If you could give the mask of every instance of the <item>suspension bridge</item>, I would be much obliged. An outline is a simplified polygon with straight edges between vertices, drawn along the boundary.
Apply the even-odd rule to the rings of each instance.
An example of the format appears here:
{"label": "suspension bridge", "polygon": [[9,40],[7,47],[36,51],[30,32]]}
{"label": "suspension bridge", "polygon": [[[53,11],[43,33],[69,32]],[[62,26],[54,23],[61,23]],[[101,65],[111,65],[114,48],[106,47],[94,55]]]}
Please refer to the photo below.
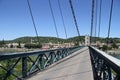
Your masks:
{"label": "suspension bridge", "polygon": [[[99,6],[94,6],[98,4],[97,0],[92,0],[91,21],[91,25],[90,40],[90,44],[85,46],[85,45],[80,46],[68,47],[53,49],[47,50],[26,52],[16,53],[8,53],[0,54],[0,62],[3,63],[7,60],[9,64],[9,62],[13,62],[11,65],[7,66],[8,68],[4,65],[0,64],[0,70],[4,70],[5,71],[4,75],[0,74],[2,76],[1,80],[9,80],[9,76],[10,78],[12,75],[12,79],[19,80],[120,80],[120,60],[113,57],[107,54],[107,50],[106,52],[104,52],[98,49],[97,48],[96,46],[92,46],[92,42],[96,41],[96,39],[93,40],[92,35],[93,37],[94,18],[95,7],[96,7],[96,17],[97,15],[97,7]],[[30,0],[27,0],[27,4],[31,17],[33,25],[36,35],[37,40],[40,45],[40,42],[39,37],[34,18],[32,9],[30,4]],[[72,0],[69,0],[70,7],[72,15],[75,25],[76,30],[78,35],[78,37],[80,37],[80,33],[74,9],[72,2]],[[111,0],[109,23],[107,41],[107,47],[109,43],[109,40],[111,26],[111,21],[112,17],[113,7],[114,0]],[[48,0],[51,13],[54,25],[56,32],[57,37],[59,38],[59,35],[53,10],[52,6],[51,4],[52,0]],[[62,21],[66,38],[68,38],[67,32],[61,7],[60,0],[58,0],[58,3]],[[98,37],[100,37],[101,16],[102,10],[102,0],[100,0],[100,4],[99,23]],[[76,42],[81,43],[80,38],[76,40]],[[96,36],[96,27],[95,30],[95,38]],[[97,22],[95,23],[95,27],[97,26]],[[17,68],[19,67],[20,69],[18,70]],[[97,20],[97,16],[95,19]],[[58,42],[59,44],[59,39]]]}

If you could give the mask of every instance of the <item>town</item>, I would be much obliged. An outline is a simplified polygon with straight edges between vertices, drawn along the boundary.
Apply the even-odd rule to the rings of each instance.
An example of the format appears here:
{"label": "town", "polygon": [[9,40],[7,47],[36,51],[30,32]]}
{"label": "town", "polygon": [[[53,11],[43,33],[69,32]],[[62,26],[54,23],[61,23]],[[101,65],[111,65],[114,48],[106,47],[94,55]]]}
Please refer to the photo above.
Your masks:
{"label": "town", "polygon": [[[81,38],[81,42],[80,40],[77,44],[75,40],[76,40],[79,38],[77,36],[77,39],[76,38],[72,38],[72,40],[68,39],[68,40],[59,39],[59,41],[58,42],[54,42],[54,40],[48,37],[47,39],[49,39],[49,41],[48,43],[46,39],[43,40],[45,41],[47,42],[41,42],[39,45],[35,38],[28,38],[30,39],[26,42],[22,42],[19,40],[23,40],[21,39],[17,40],[19,41],[5,41],[4,39],[0,41],[0,52],[6,52],[4,51],[13,52],[24,52],[36,50],[45,50],[52,49],[63,48],[67,47],[66,48],[70,47],[79,46],[89,46],[90,44],[90,36],[88,35],[83,36]],[[120,42],[120,40],[115,38],[111,39],[107,47],[107,43],[105,42],[105,38],[101,39],[103,38],[99,39],[97,38],[91,38],[95,41],[91,43],[93,44],[91,45],[95,46],[100,49],[104,51],[108,49],[108,50],[112,50],[112,51],[109,52],[111,53],[115,53],[115,51],[113,51],[113,50],[117,50],[117,53],[119,53],[120,45],[119,40]],[[57,38],[54,39],[57,41]],[[95,40],[96,39],[96,42]]]}

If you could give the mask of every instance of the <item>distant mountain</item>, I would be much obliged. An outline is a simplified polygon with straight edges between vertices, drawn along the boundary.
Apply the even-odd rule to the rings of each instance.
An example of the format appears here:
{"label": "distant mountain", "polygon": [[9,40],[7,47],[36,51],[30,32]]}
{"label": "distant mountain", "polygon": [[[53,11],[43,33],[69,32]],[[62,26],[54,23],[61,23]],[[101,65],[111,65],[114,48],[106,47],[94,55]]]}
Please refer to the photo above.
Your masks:
{"label": "distant mountain", "polygon": [[83,42],[85,41],[85,36],[76,37],[78,36],[70,38],[66,39],[71,42],[79,40]]}
{"label": "distant mountain", "polygon": [[[78,37],[74,37],[66,39],[59,38],[53,37],[39,37],[40,44],[41,43],[49,43],[49,42],[53,43],[57,43],[59,40],[60,43],[67,42],[76,42],[77,39],[77,42],[79,38]],[[17,38],[13,40],[7,41],[8,43],[11,42],[20,43],[18,42],[22,43],[26,43],[37,42],[39,40],[35,37],[26,36],[28,37],[23,37]],[[84,42],[84,36],[80,36],[80,40]]]}
{"label": "distant mountain", "polygon": [[[17,42],[25,43],[38,42],[38,41],[37,37],[22,37],[12,40],[12,42],[16,42],[19,43]],[[47,43],[51,42],[54,43],[52,42],[56,43],[59,39],[59,41],[64,41],[64,39],[53,37],[39,37],[40,44],[41,43]]]}
{"label": "distant mountain", "polygon": [[[49,42],[53,43],[57,43],[59,40],[60,43],[67,42],[71,42],[76,43],[74,42],[79,41],[84,42],[85,40],[85,36],[76,37],[78,36],[74,37],[73,37],[66,39],[59,38],[53,37],[39,37],[40,44],[41,43],[51,43]],[[38,42],[37,38],[35,37],[25,36],[27,37],[22,37],[14,39],[14,40],[6,41],[4,42],[10,43],[8,42],[13,42],[20,43],[18,42],[23,43],[29,43],[34,42],[32,43]],[[96,41],[94,40],[99,41],[105,43],[107,40],[107,38],[104,38],[92,37],[92,41]],[[109,41],[111,44],[113,42],[120,43],[120,38],[110,38]]]}

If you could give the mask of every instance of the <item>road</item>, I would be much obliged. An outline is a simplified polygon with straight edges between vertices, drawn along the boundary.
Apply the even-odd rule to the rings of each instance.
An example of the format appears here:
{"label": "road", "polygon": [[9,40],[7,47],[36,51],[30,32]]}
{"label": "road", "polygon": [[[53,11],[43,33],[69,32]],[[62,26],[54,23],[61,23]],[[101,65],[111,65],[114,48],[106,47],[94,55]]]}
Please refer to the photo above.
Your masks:
{"label": "road", "polygon": [[71,55],[70,55],[67,57],[55,63],[49,67],[45,70],[39,73],[38,73],[31,77],[26,80],[93,80],[93,74],[91,64],[90,58],[89,51],[87,47],[86,47],[82,49],[78,51],[77,51]]}

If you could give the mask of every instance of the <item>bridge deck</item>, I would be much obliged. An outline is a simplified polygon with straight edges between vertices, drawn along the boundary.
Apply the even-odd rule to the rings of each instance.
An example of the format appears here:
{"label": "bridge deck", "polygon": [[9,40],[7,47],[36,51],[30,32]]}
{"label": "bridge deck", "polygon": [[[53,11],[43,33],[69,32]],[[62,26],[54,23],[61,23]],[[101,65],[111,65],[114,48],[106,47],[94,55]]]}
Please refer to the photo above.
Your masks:
{"label": "bridge deck", "polygon": [[36,74],[33,76],[27,79],[30,80],[93,80],[93,75],[91,63],[90,58],[89,51],[87,47],[84,48],[63,59],[55,63],[49,67],[45,70],[41,72]]}

